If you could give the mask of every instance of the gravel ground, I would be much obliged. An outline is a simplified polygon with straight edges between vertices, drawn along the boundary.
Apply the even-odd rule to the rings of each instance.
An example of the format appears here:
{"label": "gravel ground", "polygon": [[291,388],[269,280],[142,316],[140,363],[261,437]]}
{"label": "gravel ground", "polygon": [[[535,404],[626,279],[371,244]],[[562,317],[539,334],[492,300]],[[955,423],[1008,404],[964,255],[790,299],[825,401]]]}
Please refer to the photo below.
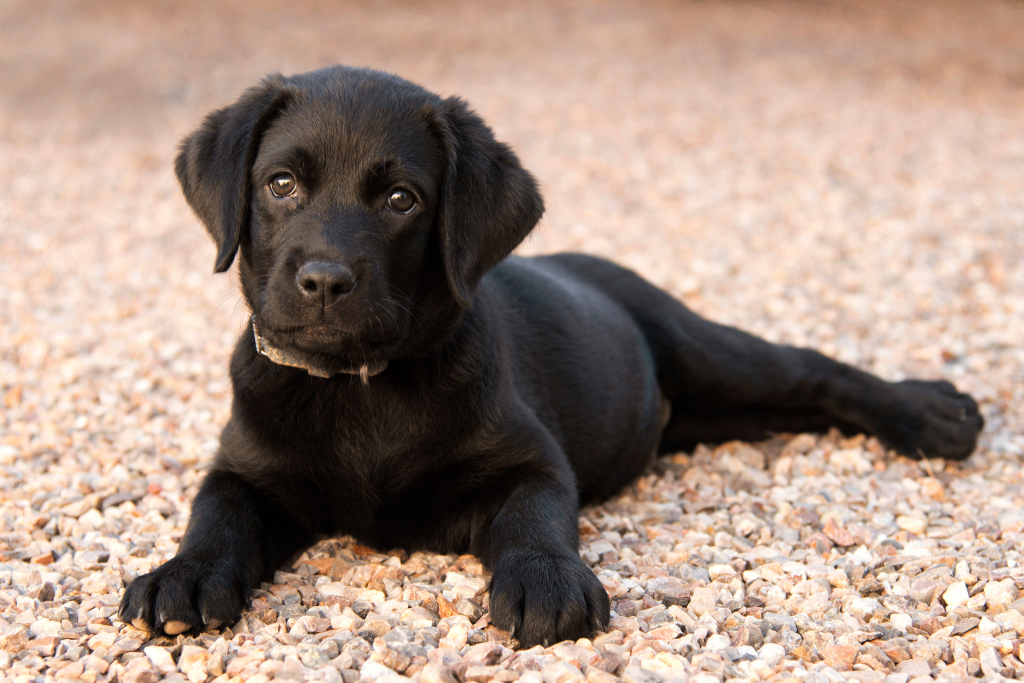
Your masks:
{"label": "gravel ground", "polygon": [[[1024,5],[1010,1],[908,3],[764,1],[537,3],[139,3],[14,0],[0,4],[0,263],[0,676],[16,681],[269,680],[573,683],[752,680],[875,681],[1024,677],[1024,466]],[[255,593],[252,608],[232,628],[195,638],[154,638],[114,619],[123,584],[172,557],[230,404],[226,357],[246,318],[231,277],[209,275],[215,251],[180,197],[170,169],[177,141],[212,107],[225,104],[267,71],[301,72],[333,62],[375,66],[471,101],[541,180],[549,211],[523,253],[573,249],[609,256],[637,269],[705,315],[780,341],[810,345],[887,377],[946,377],[978,397],[988,424],[977,453],[964,464],[896,458],[871,439],[785,434],[760,444],[732,443],[665,458],[621,497],[581,514],[581,553],[613,596],[612,630],[588,640],[523,651],[488,623],[487,574],[476,559],[361,547],[344,538],[321,543]]]}

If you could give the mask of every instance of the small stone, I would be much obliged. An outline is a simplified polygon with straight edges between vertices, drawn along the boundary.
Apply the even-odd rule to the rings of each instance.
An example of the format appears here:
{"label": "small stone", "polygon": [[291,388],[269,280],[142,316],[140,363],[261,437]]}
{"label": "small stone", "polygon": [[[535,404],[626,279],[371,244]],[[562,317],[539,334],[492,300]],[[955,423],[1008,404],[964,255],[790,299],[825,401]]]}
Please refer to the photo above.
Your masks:
{"label": "small stone", "polygon": [[[668,641],[673,640],[681,635],[679,627],[670,623],[648,631],[647,636],[650,640]],[[721,636],[726,641],[724,646],[730,644],[728,637]]]}
{"label": "small stone", "polygon": [[942,595],[943,602],[950,608],[958,607],[966,603],[970,596],[965,582],[961,581],[957,581],[949,586]]}
{"label": "small stone", "polygon": [[46,636],[33,639],[26,643],[25,649],[33,650],[37,652],[40,656],[47,657],[53,656],[60,639],[55,636]]}
{"label": "small stone", "polygon": [[74,561],[76,565],[81,566],[87,569],[100,568],[104,564],[108,562],[110,554],[108,550],[87,550],[74,553]]}
{"label": "small stone", "polygon": [[172,672],[177,671],[177,667],[169,651],[162,647],[154,646],[144,647],[144,654],[148,657],[154,668],[164,675]]}
{"label": "small stone", "polygon": [[775,643],[767,643],[758,650],[758,657],[771,667],[777,666],[784,658],[786,653],[784,647]]}
{"label": "small stone", "polygon": [[832,645],[823,647],[820,652],[824,663],[838,671],[846,671],[851,670],[858,655],[859,647],[855,646]]}
{"label": "small stone", "polygon": [[300,564],[309,566],[318,574],[327,575],[329,571],[335,562],[335,558],[320,558],[322,559],[301,560]]}
{"label": "small stone", "polygon": [[349,608],[354,614],[360,618],[365,619],[373,609],[373,604],[367,600],[361,599],[356,599],[349,603]]}
{"label": "small stone", "polygon": [[962,620],[953,626],[950,636],[960,636],[970,631],[981,624],[981,619],[972,617]]}
{"label": "small stone", "polygon": [[387,621],[376,619],[365,621],[359,630],[358,635],[372,641],[374,639],[382,636],[392,629]]}
{"label": "small stone", "polygon": [[133,638],[120,638],[114,642],[108,650],[108,655],[116,658],[125,653],[137,651],[141,646],[143,642],[141,639]]}
{"label": "small stone", "polygon": [[89,496],[68,504],[60,509],[61,513],[70,517],[78,518],[87,511],[94,508],[98,501],[97,497]]}
{"label": "small stone", "polygon": [[457,614],[464,615],[474,622],[480,618],[484,613],[483,607],[468,599],[461,599],[454,606]]}
{"label": "small stone", "polygon": [[849,611],[853,614],[862,617],[866,619],[876,612],[881,609],[881,604],[876,598],[859,598],[852,600],[849,604]]}
{"label": "small stone", "polygon": [[466,668],[463,679],[471,683],[484,683],[493,679],[503,670],[498,666],[473,665]]}
{"label": "small stone", "polygon": [[979,632],[988,636],[995,636],[1002,632],[1002,627],[997,623],[983,616],[978,626]]}
{"label": "small stone", "polygon": [[462,655],[462,660],[471,664],[490,665],[496,664],[501,660],[504,650],[501,645],[495,642],[486,642],[470,646]]}
{"label": "small stone", "polygon": [[[551,648],[551,652],[562,661],[565,661],[579,669],[584,670],[585,666],[598,655],[592,646],[588,647],[568,641],[570,642],[559,643]],[[590,641],[581,641],[588,645]]]}
{"label": "small stone", "polygon": [[305,645],[299,647],[298,653],[298,657],[303,666],[307,668],[316,669],[328,665],[330,661],[326,654],[317,647],[313,645]]}
{"label": "small stone", "polygon": [[188,674],[189,670],[194,666],[204,664],[212,656],[205,648],[187,645],[183,647],[177,663],[178,669],[182,672]]}
{"label": "small stone", "polygon": [[921,492],[925,495],[937,500],[941,500],[945,495],[945,488],[942,482],[932,477],[925,477],[920,481],[921,487]]}
{"label": "small stone", "polygon": [[1007,630],[1011,629],[1016,630],[1019,634],[1024,635],[1024,616],[1016,609],[1009,609],[999,614],[995,615],[994,621]]}
{"label": "small stone", "polygon": [[927,529],[927,521],[916,516],[900,515],[895,520],[897,526],[906,531],[918,535],[923,535]]}
{"label": "small stone", "polygon": [[[433,627],[438,621],[439,616],[421,607],[417,606],[407,609],[402,613],[401,618],[403,624],[408,624],[412,629],[427,627]],[[332,626],[334,621],[332,617]]]}
{"label": "small stone", "polygon": [[453,616],[459,615],[460,613],[452,603],[442,595],[437,595],[438,609],[438,613],[441,619]]}
{"label": "small stone", "polygon": [[830,585],[834,588],[847,588],[850,584],[849,578],[845,571],[837,568],[829,572],[827,579]]}
{"label": "small stone", "polygon": [[253,615],[260,621],[265,624],[271,624],[276,622],[278,618],[278,613],[275,609],[269,608],[256,610]]}
{"label": "small stone", "polygon": [[541,671],[544,683],[571,683],[575,681],[581,681],[585,678],[580,670],[574,666],[564,661],[558,661],[547,666]]}
{"label": "small stone", "polygon": [[999,653],[996,648],[992,647],[981,648],[979,657],[981,671],[988,677],[997,679],[1004,676],[1011,671],[1005,668]]}
{"label": "small stone", "polygon": [[971,596],[965,606],[970,610],[975,612],[984,611],[988,605],[988,603],[984,593],[978,593]]}
{"label": "small stone", "polygon": [[823,525],[822,532],[833,542],[839,546],[851,546],[855,544],[856,540],[850,532],[844,527],[838,526],[834,518],[830,516]]}
{"label": "small stone", "polygon": [[890,623],[893,629],[897,630],[906,634],[906,630],[913,625],[913,619],[910,615],[902,613],[893,613],[890,617]]}
{"label": "small stone", "polygon": [[45,619],[38,619],[32,623],[29,629],[29,633],[32,637],[36,638],[55,635],[61,630],[61,623]]}
{"label": "small stone", "polygon": [[759,628],[752,628],[744,624],[732,633],[731,640],[732,645],[739,647],[744,646],[749,646],[755,649],[759,648],[763,643],[763,634]]}
{"label": "small stone", "polygon": [[61,680],[65,679],[72,680],[81,680],[85,669],[83,662],[75,662],[55,672],[57,673],[53,676],[57,680]]}
{"label": "small stone", "polygon": [[324,618],[308,615],[299,618],[296,622],[299,625],[309,634],[321,633],[331,628],[331,620]]}
{"label": "small stone", "polygon": [[110,507],[116,507],[128,502],[136,502],[142,499],[145,494],[141,491],[134,492],[121,492],[112,494],[102,499],[99,508],[103,511]]}
{"label": "small stone", "polygon": [[731,579],[733,577],[737,574],[736,569],[730,565],[726,564],[718,564],[709,566],[708,570],[712,581],[725,580]]}
{"label": "small stone", "polygon": [[803,641],[806,646],[813,649],[823,650],[826,647],[830,647],[835,645],[835,640],[833,635],[828,633],[817,631],[810,631],[803,634]]}
{"label": "small stone", "polygon": [[884,654],[884,653],[879,647],[869,644],[861,646],[854,665],[863,665],[880,672],[887,672],[894,667],[894,662]]}
{"label": "small stone", "polygon": [[19,625],[7,627],[4,631],[3,635],[0,635],[0,649],[13,653],[19,652],[25,649],[29,640],[27,629]]}
{"label": "small stone", "polygon": [[237,656],[228,663],[225,672],[229,677],[244,676],[253,675],[246,672],[252,671],[255,672],[266,659],[265,653],[258,651],[252,654],[241,656]]}
{"label": "small stone", "polygon": [[989,581],[984,588],[984,595],[988,604],[1005,607],[1017,600],[1019,596],[1019,592],[1013,579],[1006,579],[999,581]]}
{"label": "small stone", "polygon": [[622,675],[622,679],[623,683],[660,683],[662,678],[659,674],[645,669],[637,665],[630,665],[625,668]]}
{"label": "small stone", "polygon": [[898,663],[895,670],[900,673],[907,674],[910,678],[914,678],[931,675],[932,668],[928,661],[921,659],[909,659]]}
{"label": "small stone", "polygon": [[[312,673],[310,680],[319,681],[323,683],[344,683],[344,679],[342,675],[338,670],[331,666],[325,666],[319,668]],[[248,683],[252,683],[252,679],[250,679]]]}
{"label": "small stone", "polygon": [[41,602],[49,602],[55,599],[55,589],[52,582],[47,581],[38,588],[33,590],[28,593],[30,597],[33,597]]}
{"label": "small stone", "polygon": [[144,658],[140,658],[129,663],[123,678],[124,683],[158,683],[161,677],[160,672],[149,665],[148,659]]}
{"label": "small stone", "polygon": [[589,661],[588,668],[588,678],[590,672],[596,669],[609,673],[613,673],[617,671],[622,662],[622,658],[612,650],[608,649],[603,652],[598,653],[598,655]]}
{"label": "small stone", "polygon": [[897,638],[890,641],[883,642],[880,647],[885,655],[898,664],[898,663],[912,659],[909,649],[909,644],[907,640],[902,638]]}
{"label": "small stone", "polygon": [[427,663],[420,672],[419,677],[420,683],[457,683],[456,679],[450,668],[441,664],[433,663]]}
{"label": "small stone", "polygon": [[376,660],[370,659],[365,662],[360,669],[360,680],[376,680],[382,678],[395,676],[395,672],[382,663]]}
{"label": "small stone", "polygon": [[934,579],[917,579],[912,581],[909,592],[912,598],[918,603],[930,604],[937,590],[943,585],[941,581]]}
{"label": "small stone", "polygon": [[115,640],[117,637],[117,633],[113,631],[103,631],[91,637],[87,642],[88,647],[92,650],[95,650],[101,647],[108,650],[113,645]]}
{"label": "small stone", "polygon": [[927,639],[920,639],[909,644],[909,650],[913,659],[923,659],[936,666],[942,662],[947,662],[952,660],[952,652],[950,647],[948,641],[938,637]]}
{"label": "small stone", "polygon": [[693,594],[693,589],[683,585],[680,580],[669,577],[653,579],[647,584],[647,592],[650,597],[668,606],[674,605],[685,607],[689,604]]}

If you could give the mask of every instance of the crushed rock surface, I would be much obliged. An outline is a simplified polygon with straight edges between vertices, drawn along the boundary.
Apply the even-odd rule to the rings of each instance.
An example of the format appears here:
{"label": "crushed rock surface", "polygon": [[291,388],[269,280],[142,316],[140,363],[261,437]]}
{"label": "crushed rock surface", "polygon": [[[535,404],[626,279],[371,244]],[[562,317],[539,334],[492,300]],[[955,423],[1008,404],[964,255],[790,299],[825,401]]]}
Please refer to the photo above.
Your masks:
{"label": "crushed rock surface", "polygon": [[[1023,678],[1024,624],[1024,237],[1024,9],[1019,2],[847,3],[764,2],[600,3],[136,3],[17,0],[0,5],[0,264],[0,678],[13,681],[369,681],[574,683],[755,680],[836,682]],[[227,356],[246,318],[232,278],[209,276],[214,250],[181,199],[170,168],[177,142],[210,109],[227,103],[268,71],[299,72],[336,62],[374,66],[471,101],[541,181],[549,211],[522,253],[587,250],[633,267],[702,314],[782,342],[812,346],[892,380],[910,376],[950,379],[979,399],[987,424],[977,453],[964,463],[907,460],[864,438],[790,433],[755,444],[735,442],[663,458],[619,498],[581,511],[581,554],[611,595],[613,614],[607,634],[524,651],[488,622],[488,574],[476,558],[365,548],[346,538],[323,541],[252,593],[252,605],[232,627],[195,637],[155,638],[115,619],[124,584],[173,556],[230,405]]]}

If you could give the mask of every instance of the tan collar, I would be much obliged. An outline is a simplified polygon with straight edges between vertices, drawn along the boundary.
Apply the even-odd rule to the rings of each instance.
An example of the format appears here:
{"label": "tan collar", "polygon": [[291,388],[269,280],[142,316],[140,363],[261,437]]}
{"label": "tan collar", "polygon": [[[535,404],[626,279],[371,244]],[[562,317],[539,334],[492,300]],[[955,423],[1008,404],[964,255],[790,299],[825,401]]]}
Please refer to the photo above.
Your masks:
{"label": "tan collar", "polygon": [[374,364],[364,364],[355,368],[345,368],[328,370],[311,364],[286,352],[274,346],[265,338],[259,335],[254,315],[251,320],[257,352],[277,364],[306,370],[312,376],[322,378],[328,378],[337,372],[354,375],[359,375],[364,384],[368,384],[369,377],[376,375],[383,371],[389,363],[385,360]]}

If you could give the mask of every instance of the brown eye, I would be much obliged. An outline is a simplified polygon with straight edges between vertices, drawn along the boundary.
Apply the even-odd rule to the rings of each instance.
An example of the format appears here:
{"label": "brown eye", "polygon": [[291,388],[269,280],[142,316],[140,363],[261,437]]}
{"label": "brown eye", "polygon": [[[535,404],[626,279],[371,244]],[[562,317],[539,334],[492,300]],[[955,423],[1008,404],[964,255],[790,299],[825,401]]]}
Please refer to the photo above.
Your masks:
{"label": "brown eye", "polygon": [[284,198],[294,194],[296,187],[296,182],[294,176],[288,173],[282,173],[273,177],[269,184],[271,191],[276,198]]}
{"label": "brown eye", "polygon": [[410,191],[400,188],[393,191],[389,197],[387,203],[388,208],[398,213],[407,214],[411,212],[416,205],[415,199]]}

